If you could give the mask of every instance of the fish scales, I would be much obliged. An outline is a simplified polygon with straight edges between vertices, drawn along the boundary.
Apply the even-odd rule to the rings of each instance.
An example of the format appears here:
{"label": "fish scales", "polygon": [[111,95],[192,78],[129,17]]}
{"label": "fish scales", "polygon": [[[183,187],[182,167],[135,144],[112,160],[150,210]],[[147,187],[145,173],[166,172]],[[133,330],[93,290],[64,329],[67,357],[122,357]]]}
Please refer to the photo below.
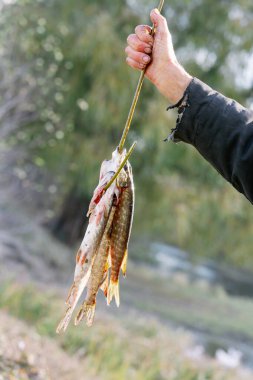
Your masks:
{"label": "fish scales", "polygon": [[70,321],[74,309],[90,277],[92,265],[104,232],[111,208],[114,195],[118,196],[116,181],[105,191],[104,190],[107,183],[117,170],[126,154],[125,150],[120,154],[117,148],[112,154],[112,159],[103,161],[101,167],[99,183],[94,192],[89,208],[88,214],[90,214],[89,223],[84,237],[76,256],[76,265],[73,284],[70,289],[69,294],[66,301],[67,309],[64,317],[59,324],[56,330],[58,334],[61,330],[65,331]]}
{"label": "fish scales", "polygon": [[[76,266],[73,285],[71,286],[68,297],[66,301],[67,306],[68,306],[64,317],[58,326],[57,332],[65,331],[70,321],[74,310],[83,291],[86,286],[90,276],[93,263],[106,226],[107,221],[109,217],[109,212],[112,206],[112,200],[110,196],[111,188],[110,188],[108,193],[105,194],[105,198],[100,201],[99,206],[95,208],[94,213],[90,219],[92,220],[89,224],[83,241],[77,255],[76,262]],[[98,224],[96,219],[99,213],[101,209],[103,210],[102,215]],[[104,210],[104,201],[107,207]]]}
{"label": "fish scales", "polygon": [[87,294],[84,303],[83,303],[77,316],[75,322],[76,326],[86,315],[86,322],[88,326],[92,325],[94,317],[96,302],[96,297],[98,292],[101,285],[104,281],[107,274],[107,263],[110,247],[111,241],[110,232],[112,224],[113,219],[115,214],[116,207],[114,204],[111,209],[109,217],[102,239],[96,256],[93,263],[92,268],[91,275],[87,287]]}
{"label": "fish scales", "polygon": [[125,261],[127,258],[127,250],[131,229],[133,217],[134,205],[134,189],[132,173],[131,167],[129,162],[126,167],[127,180],[124,186],[121,186],[118,204],[115,213],[112,227],[111,238],[111,266],[110,283],[108,291],[108,302],[109,304],[114,295],[116,302],[119,307],[119,295],[118,284],[120,268],[122,267],[123,260]]}

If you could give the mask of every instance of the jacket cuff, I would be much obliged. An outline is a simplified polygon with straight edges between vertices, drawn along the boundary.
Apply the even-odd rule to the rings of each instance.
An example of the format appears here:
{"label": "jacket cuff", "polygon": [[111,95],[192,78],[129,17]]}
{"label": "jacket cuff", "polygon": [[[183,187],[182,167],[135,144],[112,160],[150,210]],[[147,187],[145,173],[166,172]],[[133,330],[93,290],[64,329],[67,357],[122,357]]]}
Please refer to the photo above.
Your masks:
{"label": "jacket cuff", "polygon": [[200,110],[201,109],[208,108],[215,97],[216,92],[210,87],[198,79],[194,77],[193,79],[187,88],[185,94],[187,94],[187,106],[183,111],[180,118],[178,117],[176,125],[167,139],[172,141],[176,143],[182,141],[186,143],[194,145],[196,132],[198,127],[197,116]]}

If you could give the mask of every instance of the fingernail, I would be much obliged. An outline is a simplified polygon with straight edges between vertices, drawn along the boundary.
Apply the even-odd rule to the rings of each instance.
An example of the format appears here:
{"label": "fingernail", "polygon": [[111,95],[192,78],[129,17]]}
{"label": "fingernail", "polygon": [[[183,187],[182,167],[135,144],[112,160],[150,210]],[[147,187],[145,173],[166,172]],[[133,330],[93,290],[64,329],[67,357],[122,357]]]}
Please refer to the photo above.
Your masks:
{"label": "fingernail", "polygon": [[160,15],[160,13],[158,9],[156,8],[155,7],[154,12],[159,15]]}
{"label": "fingernail", "polygon": [[150,47],[147,47],[144,49],[145,53],[150,54],[152,50],[151,49]]}
{"label": "fingernail", "polygon": [[145,56],[142,58],[144,62],[149,62],[150,58],[151,57]]}

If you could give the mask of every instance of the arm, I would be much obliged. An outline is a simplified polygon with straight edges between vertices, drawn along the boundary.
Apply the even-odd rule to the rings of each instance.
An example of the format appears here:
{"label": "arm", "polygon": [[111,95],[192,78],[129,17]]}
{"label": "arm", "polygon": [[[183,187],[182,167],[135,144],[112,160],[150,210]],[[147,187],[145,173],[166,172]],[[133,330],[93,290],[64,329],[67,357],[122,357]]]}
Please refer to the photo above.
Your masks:
{"label": "arm", "polygon": [[[165,18],[158,13],[155,9],[151,14],[151,19],[156,27],[155,40],[149,35],[150,28],[146,26],[137,26],[135,34],[128,36],[127,62],[131,67],[142,69],[147,65],[146,76],[171,103],[177,103],[186,91],[188,95],[187,103],[189,107],[185,108],[182,118],[178,124],[172,138],[175,141],[183,141],[192,145],[199,151],[201,155],[215,167],[217,171],[239,191],[245,195],[253,203],[253,113],[247,110],[236,102],[221,95],[199,80],[190,76],[177,61],[174,51],[171,38]],[[148,48],[152,48],[152,62],[149,55]]]}

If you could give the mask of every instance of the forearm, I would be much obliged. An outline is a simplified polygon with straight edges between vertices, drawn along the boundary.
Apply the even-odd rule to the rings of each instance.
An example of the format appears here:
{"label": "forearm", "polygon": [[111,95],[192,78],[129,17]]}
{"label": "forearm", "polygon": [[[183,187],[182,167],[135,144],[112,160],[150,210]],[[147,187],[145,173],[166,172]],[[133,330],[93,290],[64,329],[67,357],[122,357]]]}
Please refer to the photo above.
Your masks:
{"label": "forearm", "polygon": [[192,79],[192,76],[186,72],[184,68],[177,62],[173,63],[167,63],[162,71],[161,79],[158,72],[156,77],[151,79],[152,83],[156,86],[160,93],[167,98],[170,103],[174,104],[178,102],[182,97],[186,89],[189,85]]}
{"label": "forearm", "polygon": [[236,102],[223,96],[206,85],[197,79],[194,79],[189,86],[188,91],[188,102],[189,106],[185,110],[182,118],[174,134],[175,141],[183,141],[192,145],[199,151],[202,156],[212,164],[221,175],[253,203],[253,113],[246,109]]}
{"label": "forearm", "polygon": [[[145,69],[145,75],[171,103],[177,103],[184,95],[184,99],[179,109],[180,113],[177,123],[177,127],[169,137],[175,141],[183,141],[194,146],[201,154],[208,161],[239,191],[245,194],[248,199],[253,203],[253,114],[234,101],[223,96],[200,81],[191,77],[178,63],[166,19],[155,9],[151,13],[151,18],[156,30],[155,37],[152,36],[151,29],[148,25],[140,25],[135,28],[135,33],[128,36],[126,50],[128,66],[141,70]],[[152,58],[150,55],[152,49]]]}

